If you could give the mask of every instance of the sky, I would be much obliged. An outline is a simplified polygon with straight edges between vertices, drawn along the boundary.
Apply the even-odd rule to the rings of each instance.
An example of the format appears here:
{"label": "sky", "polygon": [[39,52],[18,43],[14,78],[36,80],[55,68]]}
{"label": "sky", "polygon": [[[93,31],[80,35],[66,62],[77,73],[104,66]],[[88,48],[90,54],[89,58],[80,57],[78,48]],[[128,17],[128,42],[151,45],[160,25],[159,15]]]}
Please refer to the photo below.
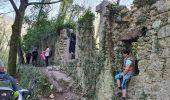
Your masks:
{"label": "sky", "polygon": [[[8,0],[0,0],[0,11],[0,15],[4,15],[2,14],[1,13],[8,13],[6,14],[5,15],[10,16],[14,18],[14,16],[15,14],[13,9],[11,5]],[[74,4],[78,4],[87,8],[90,7],[95,13],[95,9],[98,4],[99,4],[104,0],[74,0]],[[51,7],[51,11],[49,15],[50,15],[50,17],[56,16],[57,14],[57,12],[59,8],[59,3],[57,4],[52,4]],[[124,5],[129,6],[132,4],[133,0],[121,0],[120,3],[120,5]],[[28,7],[26,11],[26,14],[28,14],[30,7]],[[114,2],[117,0],[109,0],[108,1]],[[17,3],[18,3],[19,0],[13,0]],[[29,0],[32,1],[37,1],[35,0]],[[39,1],[41,0],[37,0]],[[56,0],[52,0],[54,1]]]}

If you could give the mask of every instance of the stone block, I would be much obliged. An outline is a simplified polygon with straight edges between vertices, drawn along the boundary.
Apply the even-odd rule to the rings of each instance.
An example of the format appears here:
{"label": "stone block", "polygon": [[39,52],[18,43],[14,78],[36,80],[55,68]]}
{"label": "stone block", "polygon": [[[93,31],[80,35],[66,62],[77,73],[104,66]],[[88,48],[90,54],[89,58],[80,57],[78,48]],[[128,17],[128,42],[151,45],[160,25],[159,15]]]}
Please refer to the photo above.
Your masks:
{"label": "stone block", "polygon": [[144,59],[142,61],[141,59],[138,63],[138,65],[140,72],[141,73],[145,72],[145,71],[150,64],[148,60]]}
{"label": "stone block", "polygon": [[158,54],[154,53],[152,54],[150,54],[150,60],[151,58],[150,63],[150,64],[148,68],[149,70],[153,70],[154,68],[155,71],[159,71],[162,70],[164,63],[165,63],[164,60],[160,59]]}
{"label": "stone block", "polygon": [[147,73],[148,77],[146,77],[146,83],[151,84],[153,84],[155,82],[161,82],[162,78],[161,73],[163,72],[161,71],[148,70]]}
{"label": "stone block", "polygon": [[158,34],[158,38],[160,38],[169,37],[170,35],[170,25],[167,25],[163,27],[159,30]]}
{"label": "stone block", "polygon": [[158,92],[161,88],[161,84],[158,82],[154,83],[153,83],[151,87],[152,91],[154,92]]}
{"label": "stone block", "polygon": [[168,19],[168,23],[170,23],[170,16]]}
{"label": "stone block", "polygon": [[155,29],[160,27],[161,23],[161,20],[155,20],[157,21],[153,22],[152,27],[153,28]]}
{"label": "stone block", "polygon": [[161,0],[157,1],[155,5],[159,13],[168,11],[170,8],[170,1],[168,0]]}
{"label": "stone block", "polygon": [[164,49],[163,50],[163,51],[161,55],[162,58],[170,58],[170,48],[166,48]]}
{"label": "stone block", "polygon": [[164,71],[163,74],[163,78],[166,80],[170,80],[170,72],[169,74],[170,70],[170,69],[166,68],[170,66],[166,66]]}
{"label": "stone block", "polygon": [[167,58],[166,61],[166,69],[170,69],[170,58]]}
{"label": "stone block", "polygon": [[158,43],[159,41],[159,48],[166,48],[170,47],[170,37],[165,38],[159,39]]}

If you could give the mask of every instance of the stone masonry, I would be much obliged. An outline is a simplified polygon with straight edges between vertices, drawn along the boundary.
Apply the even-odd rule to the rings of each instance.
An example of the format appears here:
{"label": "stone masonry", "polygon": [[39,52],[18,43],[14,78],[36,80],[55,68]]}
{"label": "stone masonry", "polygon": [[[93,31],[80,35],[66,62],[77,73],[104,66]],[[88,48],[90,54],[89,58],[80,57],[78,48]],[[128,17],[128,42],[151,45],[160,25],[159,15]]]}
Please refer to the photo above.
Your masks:
{"label": "stone masonry", "polygon": [[[138,76],[134,76],[130,81],[128,89],[128,95],[130,99],[128,100],[170,100],[170,89],[169,85],[170,81],[170,42],[170,6],[170,1],[168,0],[156,0],[156,3],[150,5],[148,4],[144,5],[141,7],[134,7],[130,10],[129,10],[125,8],[118,11],[119,15],[113,13],[109,16],[114,16],[113,35],[114,47],[113,49],[115,53],[115,56],[121,56],[119,55],[121,48],[122,48],[127,46],[132,49],[132,51],[140,62],[138,64],[140,72]],[[117,60],[121,58],[116,57],[115,61],[119,61]],[[118,9],[114,7],[113,7],[113,9]],[[115,65],[119,63],[115,62],[116,63]],[[137,30],[135,31],[132,30]]]}

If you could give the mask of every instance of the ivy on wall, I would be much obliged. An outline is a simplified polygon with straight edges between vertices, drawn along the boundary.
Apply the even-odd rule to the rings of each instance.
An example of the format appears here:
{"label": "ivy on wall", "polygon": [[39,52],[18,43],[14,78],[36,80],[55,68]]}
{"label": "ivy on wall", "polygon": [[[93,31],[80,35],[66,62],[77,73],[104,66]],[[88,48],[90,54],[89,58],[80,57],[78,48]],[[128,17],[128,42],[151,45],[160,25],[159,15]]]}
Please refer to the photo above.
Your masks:
{"label": "ivy on wall", "polygon": [[[94,35],[94,25],[93,27],[94,14],[89,10],[87,10],[85,14],[81,17],[79,18],[78,23],[78,28],[80,37],[78,46],[80,50],[80,55],[79,62],[78,62],[83,71],[84,77],[84,81],[85,87],[83,87],[83,96],[87,98],[89,100],[93,100],[97,97],[95,93],[97,88],[96,86],[99,79],[99,76],[104,65],[105,56],[103,54],[107,53],[104,51],[100,51],[99,53],[96,49]],[[103,42],[104,44],[104,41]]]}
{"label": "ivy on wall", "polygon": [[134,0],[133,3],[135,6],[139,8],[144,6],[145,5],[151,5],[155,3],[155,2],[159,0],[142,0],[142,3],[141,0]]}

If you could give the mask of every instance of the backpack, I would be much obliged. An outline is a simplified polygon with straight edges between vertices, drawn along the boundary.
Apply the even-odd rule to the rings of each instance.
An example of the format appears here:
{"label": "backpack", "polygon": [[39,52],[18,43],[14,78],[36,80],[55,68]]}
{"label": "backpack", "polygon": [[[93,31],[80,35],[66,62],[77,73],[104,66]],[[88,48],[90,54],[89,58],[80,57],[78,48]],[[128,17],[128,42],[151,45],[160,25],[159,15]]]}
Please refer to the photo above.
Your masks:
{"label": "backpack", "polygon": [[40,59],[43,61],[45,61],[46,57],[45,59],[45,55],[43,51],[40,55]]}
{"label": "backpack", "polygon": [[49,50],[49,57],[53,56],[52,55],[52,50]]}
{"label": "backpack", "polygon": [[130,58],[126,58],[132,61],[134,69],[134,76],[138,75],[140,71],[139,72],[138,64],[138,60],[137,59],[133,57],[128,57]]}
{"label": "backpack", "polygon": [[7,74],[0,74],[0,87],[5,87],[12,88],[12,84],[10,80],[7,79],[8,75],[7,77]]}

